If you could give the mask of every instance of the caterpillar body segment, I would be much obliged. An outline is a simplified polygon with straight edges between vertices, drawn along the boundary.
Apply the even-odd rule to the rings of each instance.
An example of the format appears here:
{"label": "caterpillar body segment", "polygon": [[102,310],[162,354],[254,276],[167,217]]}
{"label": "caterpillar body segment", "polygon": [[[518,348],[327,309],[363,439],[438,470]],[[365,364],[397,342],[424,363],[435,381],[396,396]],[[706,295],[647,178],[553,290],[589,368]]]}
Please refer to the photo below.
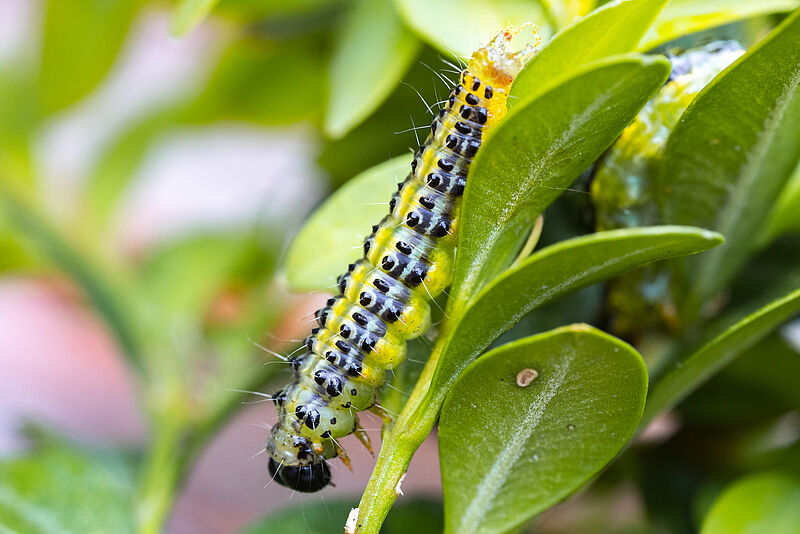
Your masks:
{"label": "caterpillar body segment", "polygon": [[470,165],[489,132],[505,114],[508,91],[514,77],[536,50],[531,43],[518,52],[505,50],[516,30],[508,29],[474,54],[447,102],[432,123],[430,134],[414,156],[411,170],[389,202],[389,214],[374,227],[364,243],[364,257],[351,265],[338,281],[338,293],[316,312],[317,327],[305,341],[305,353],[290,359],[293,376],[289,383],[273,396],[278,412],[278,422],[273,426],[266,445],[270,473],[280,484],[301,492],[317,492],[330,482],[331,475],[326,460],[344,454],[335,439],[359,432],[358,412],[375,407],[378,387],[384,383],[387,372],[406,360],[406,341],[422,335],[431,324],[430,304],[452,281],[460,205]]}
{"label": "caterpillar body segment", "polygon": [[[655,97],[648,102],[633,121],[598,162],[591,186],[592,201],[595,207],[597,231],[663,224],[657,205],[657,175],[661,170],[661,158],[669,136],[683,113],[701,90],[721,72],[744,53],[744,49],[735,41],[717,41],[704,46],[691,49],[669,57],[672,68],[669,79]],[[679,281],[671,270],[660,264],[637,269],[610,281],[607,301],[611,330],[617,335],[635,342],[635,336],[650,328],[671,330],[678,326],[674,288]]]}
{"label": "caterpillar body segment", "polygon": [[717,41],[704,46],[688,50],[680,54],[668,56],[672,69],[669,79],[655,97],[648,102],[633,121],[598,162],[591,188],[592,195],[597,214],[596,227],[598,231],[621,228],[659,224],[660,220],[654,197],[655,176],[667,139],[685,110],[695,97],[712,79],[744,53],[744,49],[736,41]]}

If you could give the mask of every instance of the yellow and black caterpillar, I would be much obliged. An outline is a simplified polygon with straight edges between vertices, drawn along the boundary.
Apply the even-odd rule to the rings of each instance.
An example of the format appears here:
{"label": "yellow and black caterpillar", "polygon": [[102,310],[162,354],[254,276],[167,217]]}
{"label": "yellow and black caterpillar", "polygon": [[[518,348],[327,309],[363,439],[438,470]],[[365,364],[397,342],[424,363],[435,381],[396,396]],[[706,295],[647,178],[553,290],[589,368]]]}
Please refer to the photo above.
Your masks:
{"label": "yellow and black caterpillar", "polygon": [[406,341],[422,334],[430,325],[430,302],[451,283],[461,198],[472,159],[490,131],[506,112],[506,102],[511,82],[535,49],[530,45],[515,53],[505,49],[516,31],[509,28],[473,55],[444,107],[432,123],[430,135],[416,153],[409,173],[389,203],[390,213],[375,227],[364,243],[364,257],[352,265],[338,280],[339,294],[328,300],[327,305],[316,312],[318,326],[305,341],[305,353],[289,360],[293,375],[291,382],[273,396],[278,412],[278,422],[272,427],[266,447],[269,457],[269,472],[280,484],[301,492],[316,492],[328,484],[331,476],[326,460],[340,455],[347,458],[335,440],[360,430],[357,413],[375,406],[377,388],[384,383],[386,371],[399,365],[406,357]]}

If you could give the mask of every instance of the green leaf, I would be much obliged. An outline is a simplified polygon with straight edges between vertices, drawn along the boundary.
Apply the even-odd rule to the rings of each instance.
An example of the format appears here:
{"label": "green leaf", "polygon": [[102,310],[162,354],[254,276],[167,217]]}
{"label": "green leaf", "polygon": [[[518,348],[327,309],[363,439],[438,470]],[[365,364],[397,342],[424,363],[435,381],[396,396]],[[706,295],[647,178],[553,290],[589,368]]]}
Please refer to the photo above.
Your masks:
{"label": "green leaf", "polygon": [[396,188],[410,170],[411,155],[405,155],[387,161],[363,172],[348,182],[327,199],[324,203],[310,218],[294,240],[288,251],[285,267],[290,286],[297,290],[318,290],[332,287],[347,265],[360,257],[363,253],[361,245],[371,226],[381,220],[388,212],[388,202]]}
{"label": "green leaf", "polygon": [[716,501],[702,525],[701,534],[754,534],[758,533],[781,534],[795,534],[800,531],[800,480],[785,473],[760,473],[742,478],[727,487]]}
{"label": "green leaf", "polygon": [[756,421],[762,421],[800,407],[800,391],[797,387],[795,377],[800,376],[800,354],[782,338],[780,329],[746,350],[681,403],[681,417],[691,425],[712,423],[719,426],[741,425]]}
{"label": "green leaf", "polygon": [[[280,509],[264,520],[260,521],[246,529],[242,534],[340,534],[351,509],[356,506],[356,501],[320,502]],[[382,529],[382,534],[406,534],[410,532],[417,534],[438,534],[442,532],[443,525],[441,503],[417,498],[407,501],[393,509]]]}
{"label": "green leaf", "polygon": [[605,232],[561,242],[534,254],[487,286],[474,300],[472,305],[458,316],[452,315],[444,323],[446,330],[441,333],[427,366],[412,395],[389,433],[384,435],[382,449],[360,506],[360,516],[365,533],[377,533],[382,519],[395,499],[392,489],[406,469],[412,453],[420,445],[435,423],[445,398],[453,383],[472,360],[503,332],[509,329],[527,313],[540,306],[565,294],[655,260],[698,252],[721,243],[720,235],[693,228],[656,228],[629,229]]}
{"label": "green leaf", "polygon": [[438,0],[434,2],[426,0],[394,0],[399,12],[409,26],[428,42],[447,54],[465,57],[471,56],[474,51],[486,44],[491,37],[501,31],[510,23],[518,26],[530,21],[538,25],[540,36],[549,33],[547,17],[538,2],[521,0]]}
{"label": "green leaf", "polygon": [[671,0],[644,37],[639,48],[643,50],[648,50],[667,42],[690,33],[698,32],[752,17],[780,12],[791,11],[800,5],[799,0],[768,0],[746,1],[714,0]]}
{"label": "green leaf", "polygon": [[573,23],[576,18],[584,16],[592,10],[598,2],[594,0],[540,0],[542,4],[547,10],[551,19],[557,27],[566,27]]}
{"label": "green leaf", "polygon": [[695,228],[664,226],[607,231],[559,242],[532,255],[513,270],[508,270],[488,284],[474,299],[451,333],[432,386],[446,388],[475,357],[503,332],[507,330],[529,312],[547,302],[586,286],[602,281],[639,266],[658,260],[697,253],[718,245],[723,241],[718,234]]}
{"label": "green leaf", "polygon": [[800,232],[800,165],[798,165],[790,178],[786,183],[777,200],[768,222],[765,227],[762,242],[768,242],[784,233],[793,232]]}
{"label": "green leaf", "polygon": [[13,220],[9,220],[8,215],[4,209],[0,208],[0,275],[6,275],[14,271],[25,272],[38,271],[45,267],[45,263],[34,253],[32,244],[16,227]]}
{"label": "green leaf", "polygon": [[689,352],[688,356],[679,358],[653,383],[642,422],[647,422],[660,413],[678,403],[741,353],[751,347],[800,310],[800,289],[780,298],[741,319],[695,351]]}
{"label": "green leaf", "polygon": [[321,118],[326,85],[325,50],[320,40],[307,37],[300,39],[295,39],[277,43],[250,38],[243,38],[232,43],[224,52],[206,87],[188,109],[185,119],[201,121],[218,120],[240,120],[274,125],[308,121],[318,122]]}
{"label": "green leaf", "polygon": [[455,301],[448,304],[459,307],[484,284],[509,265],[496,259],[508,257],[497,253],[497,244],[506,242],[502,235],[509,229],[518,230],[517,217],[535,218],[583,171],[608,147],[668,77],[669,65],[665,60],[632,55],[600,61],[584,68],[579,73],[540,96],[513,108],[480,149],[471,168],[460,217],[458,253],[452,291]]}
{"label": "green leaf", "polygon": [[781,189],[800,158],[800,100],[797,96],[800,85],[800,11],[798,11],[713,81],[696,97],[684,113],[668,139],[658,179],[659,199],[665,223],[701,226],[718,231],[726,237],[725,245],[703,257],[695,269],[687,307],[691,315],[709,297],[727,283],[753,251],[757,237]]}
{"label": "green leaf", "polygon": [[133,477],[125,463],[118,457],[72,449],[65,445],[49,444],[28,455],[0,462],[0,531],[30,534],[100,534],[112,532],[124,533],[131,532],[134,519],[131,514],[133,507]]}
{"label": "green leaf", "polygon": [[177,6],[173,7],[173,15],[171,23],[171,29],[174,35],[180,36],[186,33],[201,23],[210,13],[219,0],[180,0]]}
{"label": "green leaf", "polygon": [[218,10],[222,15],[245,23],[254,21],[283,22],[283,23],[308,20],[313,20],[315,16],[322,14],[328,17],[333,13],[339,13],[335,9],[346,3],[346,0],[271,0],[267,3],[263,0],[224,0],[218,5]]}
{"label": "green leaf", "polygon": [[44,20],[41,69],[38,84],[42,112],[51,113],[67,107],[88,93],[103,78],[115,59],[131,25],[140,0],[59,0],[47,2]]}
{"label": "green leaf", "polygon": [[[569,77],[585,65],[608,56],[626,53],[635,50],[638,43],[668,0],[624,0],[605,4],[556,35],[538,55],[534,57],[519,74],[512,85],[511,94],[520,98],[525,99],[540,95],[548,88]],[[511,99],[510,106],[518,103]]]}
{"label": "green leaf", "polygon": [[[587,325],[572,325],[507,344],[493,350],[467,368],[455,384],[442,409],[438,437],[445,499],[446,521],[445,533],[484,534],[507,532],[576,490],[609,463],[633,435],[643,410],[647,387],[647,371],[640,355],[629,345]],[[539,375],[525,387],[518,386],[518,373],[526,369],[534,370]]]}
{"label": "green leaf", "polygon": [[324,126],[326,134],[335,138],[341,137],[371,114],[386,98],[397,85],[419,51],[420,42],[404,25],[396,13],[392,0],[359,0],[353,7],[338,32],[338,37],[332,53],[329,71],[329,92],[328,107]]}

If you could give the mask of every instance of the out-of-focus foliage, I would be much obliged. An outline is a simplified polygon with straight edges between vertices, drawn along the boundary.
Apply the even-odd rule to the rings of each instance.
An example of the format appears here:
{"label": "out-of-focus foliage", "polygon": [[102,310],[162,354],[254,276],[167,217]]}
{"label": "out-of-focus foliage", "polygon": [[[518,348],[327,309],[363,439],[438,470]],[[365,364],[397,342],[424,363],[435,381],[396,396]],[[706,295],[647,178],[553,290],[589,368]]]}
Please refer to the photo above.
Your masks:
{"label": "out-of-focus foliage", "polygon": [[[435,502],[401,504],[390,514],[382,532],[506,532],[594,479],[587,497],[629,492],[640,498],[642,532],[741,532],[758,521],[797,529],[795,475],[800,472],[800,433],[792,422],[800,406],[789,376],[800,359],[797,349],[775,332],[798,312],[798,105],[800,18],[797,1],[637,0],[501,0],[180,0],[169,6],[140,0],[49,0],[23,50],[0,66],[0,270],[4,275],[69,278],[114,335],[135,375],[150,427],[150,442],[135,454],[88,451],[51,439],[0,466],[0,526],[22,532],[161,532],[196,456],[239,403],[238,394],[217,386],[259,391],[280,366],[263,366],[265,355],[254,346],[289,310],[283,284],[302,290],[326,288],[358,251],[360,238],[377,222],[417,140],[448,91],[454,65],[509,22],[535,22],[545,46],[514,83],[510,113],[478,154],[463,202],[457,273],[433,349],[421,341],[413,345],[414,358],[430,364],[398,372],[396,386],[406,391],[421,373],[413,398],[395,422],[387,426],[373,479],[360,505],[364,532],[377,533],[394,500],[397,480],[443,409],[441,449],[446,517]],[[287,221],[204,230],[164,240],[136,255],[123,252],[114,240],[125,203],[146,160],[176,131],[241,121],[262,129],[296,127],[311,138],[316,166],[328,173],[332,194],[302,229],[286,255],[282,252],[294,229]],[[681,47],[729,33],[745,36],[748,53],[714,80],[682,116],[657,162],[664,224],[687,224],[591,233],[591,205],[582,173],[596,161],[665,81],[670,67],[660,56],[637,54],[680,38]],[[121,58],[136,21],[169,7],[172,31],[186,39],[215,27],[215,51],[203,58],[206,75],[179,96],[139,113],[104,139],[64,215],[49,191],[39,158],[43,134],[69,112],[98,95]],[[581,321],[608,328],[603,286],[584,288],[661,259],[653,268],[683,271],[692,282],[676,313],[684,320],[676,331],[635,335],[636,349],[590,327],[544,330]],[[288,508],[251,526],[246,532],[339,532],[353,502]],[[611,505],[596,513],[562,513],[562,532],[616,531]],[[524,363],[541,372],[528,390],[488,382],[487,376],[507,379]],[[543,250],[531,254],[533,222],[544,212]],[[400,412],[405,396],[386,390],[383,403]],[[548,373],[567,360],[576,362],[561,382]],[[523,443],[509,453],[484,436],[487,427],[494,440]],[[719,493],[734,477],[778,469],[787,474],[748,476]],[[506,331],[499,348],[472,362]],[[537,532],[560,532],[545,521],[536,525]],[[494,476],[502,470],[525,464],[511,476]],[[628,450],[603,473],[613,456],[627,444]],[[470,417],[471,403],[480,403],[481,418]]]}
{"label": "out-of-focus foliage", "polygon": [[[288,507],[245,530],[243,534],[272,534],[278,532],[287,532],[293,534],[339,534],[342,530],[342,525],[330,519],[334,517],[345,517],[357,503],[353,500],[348,502],[332,502],[310,505]],[[403,534],[411,531],[420,534],[441,534],[443,526],[443,522],[440,502],[417,499],[405,502],[398,506],[382,528],[383,534]]]}
{"label": "out-of-focus foliage", "polygon": [[769,532],[777,534],[789,534],[797,531],[797,527],[800,522],[800,480],[796,477],[779,473],[766,473],[749,476],[730,485],[717,500],[703,524],[700,534],[736,534],[750,532]]}
{"label": "out-of-focus foliage", "polygon": [[42,31],[43,36],[40,69],[37,82],[39,97],[40,113],[47,114],[58,111],[73,103],[91,91],[105,75],[114,61],[141,2],[140,0],[66,0],[48,3]]}
{"label": "out-of-focus foliage", "polygon": [[0,462],[0,524],[10,532],[23,532],[31,534],[47,534],[57,532],[81,532],[90,533],[113,532],[125,533],[134,532],[130,511],[134,503],[135,486],[131,467],[121,455],[81,450],[59,442],[47,442],[24,458]]}
{"label": "out-of-focus foliage", "polygon": [[[333,137],[340,137],[371,114],[388,95],[405,73],[413,60],[417,57],[421,44],[411,31],[405,27],[390,0],[360,0],[347,16],[337,36],[329,66],[329,96],[324,130]],[[360,80],[359,84],[353,84],[353,80]]]}

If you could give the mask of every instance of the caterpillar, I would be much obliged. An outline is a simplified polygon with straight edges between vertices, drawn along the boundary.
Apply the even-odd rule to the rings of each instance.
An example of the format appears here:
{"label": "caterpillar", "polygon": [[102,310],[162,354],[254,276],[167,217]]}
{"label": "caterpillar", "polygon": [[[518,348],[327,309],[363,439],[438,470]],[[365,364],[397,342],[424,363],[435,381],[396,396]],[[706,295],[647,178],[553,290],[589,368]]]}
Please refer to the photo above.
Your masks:
{"label": "caterpillar", "polygon": [[[744,53],[742,46],[734,41],[717,41],[707,45],[690,49],[678,54],[668,54],[672,69],[668,80],[656,96],[648,102],[638,115],[597,163],[591,187],[592,202],[596,208],[596,231],[662,224],[656,203],[655,178],[660,169],[662,155],[668,138],[682,114],[695,97],[713,78]],[[608,296],[608,306],[614,333],[629,338],[652,325],[663,325],[675,329],[677,321],[671,288],[675,283],[673,273],[659,265],[635,270],[611,281]]]}
{"label": "caterpillar", "polygon": [[364,255],[338,279],[338,293],[315,313],[318,325],[304,342],[305,352],[289,359],[292,375],[291,381],[273,396],[279,419],[270,431],[266,446],[269,473],[279,484],[300,492],[317,492],[332,481],[328,460],[337,456],[349,463],[345,452],[336,440],[353,433],[370,447],[356,414],[376,406],[377,388],[384,384],[386,372],[400,364],[406,357],[406,341],[421,335],[430,326],[430,302],[451,283],[461,200],[471,162],[487,135],[505,114],[509,88],[515,76],[537,50],[531,42],[518,51],[509,50],[511,38],[523,29],[508,28],[473,54],[445,105],[432,122],[430,134],[415,154],[410,171],[389,202],[389,214],[375,226],[363,245]]}

